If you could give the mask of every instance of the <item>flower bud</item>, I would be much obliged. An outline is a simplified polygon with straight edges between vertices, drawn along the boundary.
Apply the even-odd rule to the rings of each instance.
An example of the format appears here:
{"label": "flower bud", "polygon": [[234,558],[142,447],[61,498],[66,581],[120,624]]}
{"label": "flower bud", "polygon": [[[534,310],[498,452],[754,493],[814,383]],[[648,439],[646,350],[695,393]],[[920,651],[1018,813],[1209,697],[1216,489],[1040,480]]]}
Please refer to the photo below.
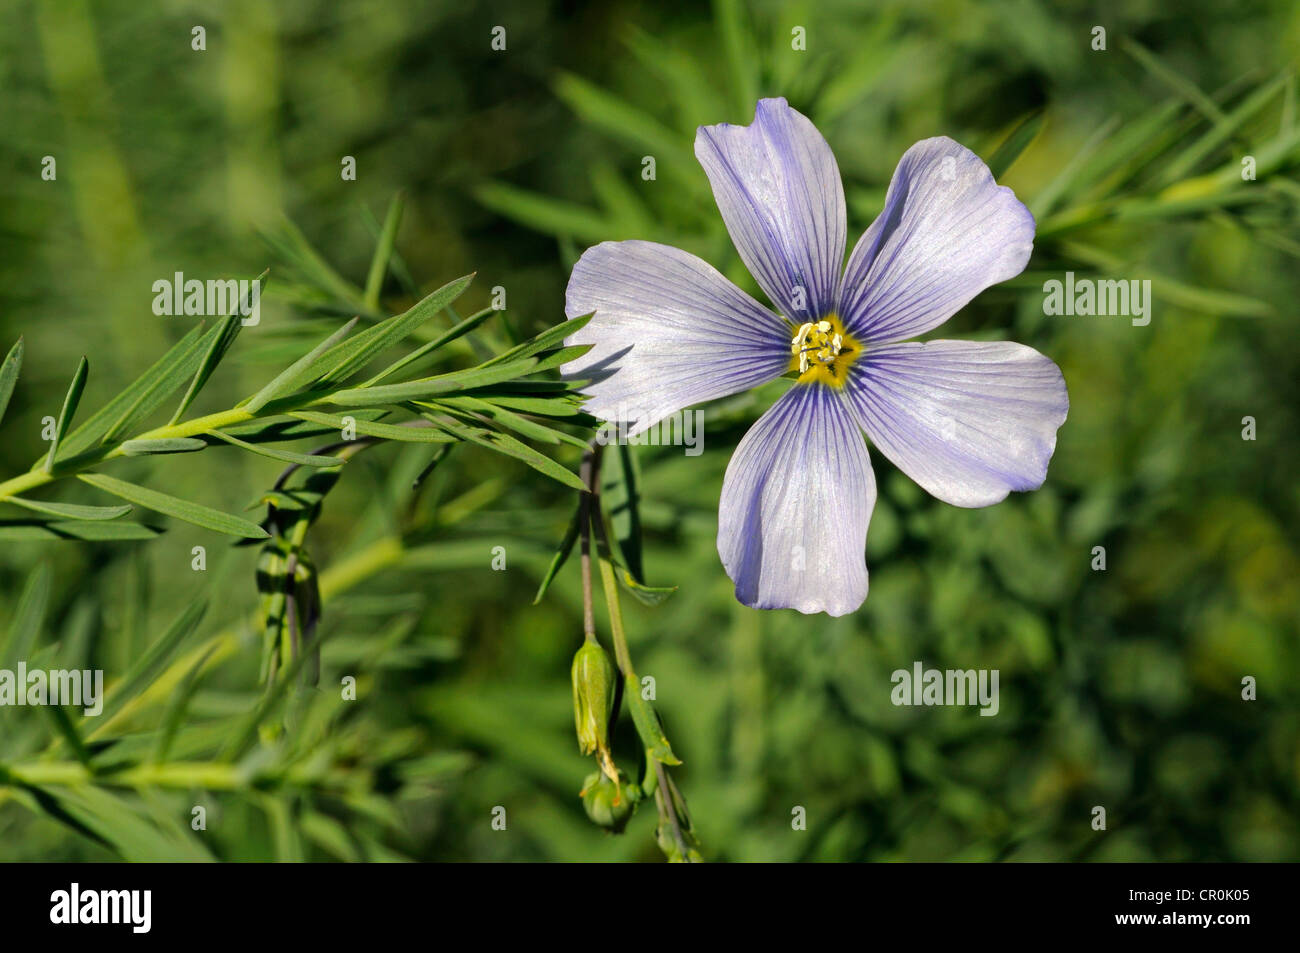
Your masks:
{"label": "flower bud", "polygon": [[585,811],[591,820],[599,826],[614,833],[622,833],[634,811],[634,804],[626,792],[620,790],[620,786],[609,778],[600,770],[590,774],[585,781],[581,795]]}
{"label": "flower bud", "polygon": [[574,657],[571,672],[572,676],[576,732],[580,748],[584,755],[599,751],[604,761],[608,752],[608,724],[613,707],[615,682],[613,667],[605,650],[596,641],[585,641]]}

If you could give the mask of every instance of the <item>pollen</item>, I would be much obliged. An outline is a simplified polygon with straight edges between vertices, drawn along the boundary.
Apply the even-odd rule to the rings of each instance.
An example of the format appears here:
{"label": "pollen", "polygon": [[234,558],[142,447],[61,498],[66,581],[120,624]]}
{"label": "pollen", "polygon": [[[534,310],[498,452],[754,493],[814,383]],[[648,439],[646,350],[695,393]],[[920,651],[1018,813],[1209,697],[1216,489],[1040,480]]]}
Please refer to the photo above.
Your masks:
{"label": "pollen", "polygon": [[791,347],[792,356],[790,370],[796,372],[800,383],[823,383],[842,388],[847,378],[847,369],[862,350],[856,340],[846,332],[840,319],[833,313],[816,322],[808,322],[799,326],[792,340]]}

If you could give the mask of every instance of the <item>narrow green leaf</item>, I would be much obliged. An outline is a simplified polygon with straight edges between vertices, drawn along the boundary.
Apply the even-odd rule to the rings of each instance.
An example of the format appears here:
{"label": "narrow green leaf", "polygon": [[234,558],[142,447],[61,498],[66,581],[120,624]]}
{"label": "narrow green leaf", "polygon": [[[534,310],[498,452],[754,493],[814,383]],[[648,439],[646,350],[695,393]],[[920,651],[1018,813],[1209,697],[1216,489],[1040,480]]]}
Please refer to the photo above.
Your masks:
{"label": "narrow green leaf", "polygon": [[471,396],[453,396],[440,399],[433,406],[443,406],[454,410],[481,414],[500,427],[512,430],[525,437],[551,444],[567,443],[580,449],[586,449],[587,441],[528,419],[490,401]]}
{"label": "narrow green leaf", "polygon": [[158,438],[129,440],[122,443],[120,448],[125,455],[132,456],[193,452],[203,450],[208,446],[205,441],[195,438]]}
{"label": "narrow green leaf", "polygon": [[514,379],[532,372],[538,363],[534,358],[488,369],[477,367],[402,383],[350,389],[323,396],[319,402],[348,406],[370,406],[401,403],[407,401],[427,398]]}
{"label": "narrow green leaf", "polygon": [[316,375],[322,381],[332,383],[341,382],[360,369],[381,351],[400,342],[423,323],[456,300],[470,284],[474,277],[472,273],[448,283],[430,294],[403,313],[373,326],[332,348],[319,357],[320,373]]}
{"label": "narrow green leaf", "polygon": [[252,510],[265,505],[269,505],[283,511],[300,511],[308,509],[318,504],[320,500],[319,496],[314,494],[304,498],[301,494],[273,490],[263,491],[260,496],[245,508],[245,510]]}
{"label": "narrow green leaf", "polygon": [[1062,195],[1064,199],[1078,201],[1078,197],[1090,193],[1098,196],[1114,194],[1126,180],[1134,176],[1147,164],[1146,155],[1164,132],[1176,123],[1176,118],[1184,107],[1179,99],[1171,99],[1162,102],[1138,117],[1125,123],[1101,143],[1094,154],[1073,173]]}
{"label": "narrow green leaf", "polygon": [[90,765],[90,755],[73,722],[67,711],[62,705],[48,705],[44,707],[46,712],[51,719],[57,732],[69,746],[77,760],[84,765]]}
{"label": "narrow green leaf", "polygon": [[517,411],[548,417],[576,417],[585,416],[578,398],[566,396],[559,398],[537,398],[507,394],[495,393],[490,390],[478,391],[474,395],[490,401],[496,405]]}
{"label": "narrow green leaf", "polygon": [[130,522],[82,521],[0,520],[0,540],[16,542],[72,540],[91,541],[140,540],[153,538],[161,534],[160,529]]}
{"label": "narrow green leaf", "polygon": [[[419,287],[402,255],[394,246],[389,262],[389,270],[398,281],[407,297],[418,299],[421,293]],[[372,238],[378,243],[383,229],[380,223],[371,212],[368,206],[363,204],[361,208],[363,221]]]}
{"label": "narrow green leaf", "polygon": [[[306,421],[286,417],[277,419],[260,419],[223,429],[222,433],[253,444],[258,444],[322,438],[337,438],[338,432],[333,427],[310,423]],[[390,413],[381,407],[355,410],[351,415],[359,419],[378,420]]]}
{"label": "narrow green leaf", "polygon": [[291,415],[306,421],[335,427],[340,431],[349,426],[361,435],[412,443],[446,443],[455,442],[455,438],[433,427],[406,427],[365,420],[356,417],[349,423],[343,416],[309,411],[298,411]]}
{"label": "narrow green leaf", "polygon": [[24,350],[24,339],[20,337],[8,353],[4,361],[0,366],[0,421],[2,421],[11,397],[21,368]]}
{"label": "narrow green leaf", "polygon": [[94,785],[62,786],[45,794],[58,805],[57,819],[65,823],[72,819],[80,832],[101,840],[128,862],[196,862],[213,860],[211,853],[184,828],[171,833],[166,832],[154,821],[142,815],[126,799],[103,787]]}
{"label": "narrow green leaf", "polygon": [[360,318],[354,317],[282,372],[245,403],[244,409],[253,415],[274,398],[299,391],[316,380],[321,370],[318,364],[320,356],[347,337]]}
{"label": "narrow green leaf", "polygon": [[504,183],[488,182],[475,188],[474,197],[482,205],[525,226],[546,234],[570,236],[582,242],[596,243],[608,238],[615,229],[614,224],[605,216],[585,206],[556,199]]}
{"label": "narrow green leaf", "polygon": [[532,373],[558,368],[567,363],[571,362],[584,355],[592,349],[593,345],[587,344],[581,344],[560,348],[540,354],[533,358],[537,363]]}
{"label": "narrow green leaf", "polygon": [[640,582],[625,568],[619,565],[616,577],[621,585],[635,598],[645,606],[654,607],[662,603],[678,590],[678,586],[662,587],[656,587],[648,586]]}
{"label": "narrow green leaf", "polygon": [[130,505],[106,506],[95,506],[31,500],[18,497],[9,497],[5,501],[33,511],[72,520],[114,520],[130,512],[132,508]]}
{"label": "narrow green leaf", "polygon": [[1033,199],[1029,204],[1030,209],[1036,220],[1041,220],[1055,208],[1061,198],[1070,187],[1074,179],[1087,164],[1096,151],[1111,137],[1118,124],[1118,117],[1112,117],[1100,125],[1088,138],[1058,173]]}
{"label": "narrow green leaf", "polygon": [[269,538],[269,534],[256,524],[211,508],[102,474],[79,474],[79,479],[91,485],[138,505],[201,527],[230,535],[255,539]]}
{"label": "narrow green leaf", "polygon": [[1224,121],[1225,116],[1213,100],[1191,81],[1168,67],[1156,56],[1135,40],[1127,36],[1121,36],[1120,41],[1121,46],[1148,71],[1211,121],[1217,124]]}
{"label": "narrow green leaf", "polygon": [[281,671],[280,675],[262,696],[256,707],[249,712],[240,725],[228,738],[222,752],[223,758],[230,759],[243,753],[256,739],[258,725],[276,709],[290,687],[297,683],[297,677],[303,666],[313,659],[322,642],[325,629],[319,626],[314,634],[301,646],[297,657]]}
{"label": "narrow green leaf", "polygon": [[[204,324],[197,324],[161,358],[104,408],[105,420],[114,419],[103,433],[103,442],[112,442],[129,432],[132,427],[159,406],[196,371],[200,359]],[[72,453],[80,449],[87,449],[98,435],[92,433],[98,421],[99,413],[71,435],[67,452]],[[74,440],[84,431],[87,435],[82,446],[73,447]],[[111,418],[109,413],[117,413],[116,419]]]}
{"label": "narrow green leaf", "polygon": [[989,158],[987,163],[995,181],[998,181],[1033,141],[1041,130],[1045,119],[1045,110],[1040,108],[1030,112],[1020,119],[1017,124]]}
{"label": "narrow green leaf", "polygon": [[[208,380],[238,335],[243,325],[241,311],[247,310],[243,299],[238,307],[206,336],[207,347],[193,379],[182,400],[170,420],[171,425],[179,421]],[[255,285],[265,281],[269,273],[269,269],[254,279]]]}
{"label": "narrow green leaf", "polygon": [[99,717],[106,723],[120,710],[125,703],[133,698],[150,683],[183,642],[197,627],[206,612],[207,606],[206,599],[189,603],[163,633],[131,666],[121,680],[106,691],[103,711]]}
{"label": "narrow green leaf", "polygon": [[42,627],[48,607],[51,584],[51,572],[47,563],[39,563],[28,576],[4,641],[0,646],[0,669],[12,670],[16,662],[27,657]]}
{"label": "narrow green leaf", "polygon": [[717,31],[721,38],[730,77],[734,103],[741,109],[750,109],[758,98],[759,70],[759,55],[754,46],[753,35],[744,15],[748,6],[736,0],[714,0],[714,17]]}
{"label": "narrow green leaf", "polygon": [[177,732],[185,715],[194,692],[199,684],[201,674],[216,647],[214,645],[201,655],[188,670],[170,697],[157,734],[152,759],[154,763],[161,763],[166,760]]}
{"label": "narrow green leaf", "polygon": [[534,380],[516,379],[503,384],[480,387],[471,389],[474,395],[488,399],[494,399],[503,395],[517,396],[538,395],[550,395],[549,399],[561,398],[579,401],[586,399],[573,391],[573,382],[566,380]]}
{"label": "narrow green leaf", "polygon": [[618,560],[635,580],[644,581],[642,557],[642,527],[640,515],[640,477],[632,447],[623,442],[606,449],[601,477],[601,502],[610,532],[606,534],[615,548]]}
{"label": "narrow green leaf", "polygon": [[578,476],[552,459],[507,434],[476,426],[445,420],[437,420],[436,423],[456,436],[515,458],[532,468],[574,489],[585,491],[586,488]]}
{"label": "narrow green leaf", "polygon": [[436,338],[426,343],[386,368],[364,383],[362,387],[370,387],[397,372],[405,369],[421,360],[428,355],[479,326],[488,318],[500,312],[488,307],[462,320]]}
{"label": "narrow green leaf", "polygon": [[297,269],[310,285],[324,289],[349,310],[364,306],[363,294],[356,286],[338,273],[316,250],[292,221],[284,217],[273,230],[259,230],[259,236]]}
{"label": "narrow green leaf", "polygon": [[46,474],[51,473],[62,440],[75,414],[83,392],[88,374],[88,360],[83,356],[70,384],[56,425],[55,432],[44,467]]}
{"label": "narrow green leaf", "polygon": [[540,352],[545,351],[559,344],[565,339],[585,327],[594,316],[594,311],[585,315],[575,317],[550,328],[531,339],[488,361],[481,366],[486,367],[530,357]]}
{"label": "narrow green leaf", "polygon": [[533,605],[539,604],[556,576],[569,557],[580,533],[580,521],[583,509],[581,497],[578,502],[565,534],[542,579],[533,601]]}
{"label": "narrow green leaf", "polygon": [[341,466],[345,462],[342,458],[320,455],[310,455],[246,442],[220,431],[207,431],[207,435],[262,456],[303,466],[327,468]]}
{"label": "narrow green leaf", "polygon": [[308,812],[299,817],[297,822],[303,836],[327,853],[343,862],[359,862],[364,859],[352,842],[347,827],[327,815],[316,812]]}
{"label": "narrow green leaf", "polygon": [[1255,115],[1276,96],[1278,92],[1284,89],[1291,78],[1289,74],[1284,73],[1272,81],[1259,87],[1227,115],[1223,121],[1207,132],[1197,141],[1180,150],[1164,170],[1160,182],[1167,185],[1186,177],[1208,156],[1221,146],[1249,119]]}
{"label": "narrow green leaf", "polygon": [[615,551],[615,576],[620,585],[642,604],[653,607],[663,602],[677,590],[677,586],[657,587],[646,585],[643,561],[642,526],[640,514],[640,475],[635,454],[631,446],[621,443],[606,449],[602,473],[601,504],[607,515],[607,537]]}
{"label": "narrow green leaf", "polygon": [[658,717],[653,708],[641,695],[641,687],[634,677],[627,677],[624,698],[632,714],[635,726],[649,756],[666,765],[678,765],[682,763],[674,754],[660,724]]}
{"label": "narrow green leaf", "polygon": [[453,445],[449,444],[436,448],[430,460],[421,470],[411,482],[411,491],[416,491],[434,471],[451,451]]}
{"label": "narrow green leaf", "polygon": [[504,364],[477,367],[402,383],[349,389],[320,397],[319,402],[342,405],[365,406],[396,404],[470,390],[512,380],[553,368],[573,360],[590,350],[591,345],[578,345]]}
{"label": "narrow green leaf", "polygon": [[364,294],[365,303],[372,310],[378,310],[380,293],[389,262],[392,256],[403,210],[404,200],[402,193],[398,192],[391,201],[386,214],[380,237],[373,256],[367,278]]}
{"label": "narrow green leaf", "polygon": [[1066,255],[1113,275],[1122,275],[1151,280],[1153,295],[1160,300],[1207,314],[1232,314],[1250,317],[1270,317],[1276,313],[1274,307],[1268,302],[1240,294],[1188,285],[1146,268],[1134,269],[1132,264],[1098,248],[1078,242],[1063,242],[1061,247]]}

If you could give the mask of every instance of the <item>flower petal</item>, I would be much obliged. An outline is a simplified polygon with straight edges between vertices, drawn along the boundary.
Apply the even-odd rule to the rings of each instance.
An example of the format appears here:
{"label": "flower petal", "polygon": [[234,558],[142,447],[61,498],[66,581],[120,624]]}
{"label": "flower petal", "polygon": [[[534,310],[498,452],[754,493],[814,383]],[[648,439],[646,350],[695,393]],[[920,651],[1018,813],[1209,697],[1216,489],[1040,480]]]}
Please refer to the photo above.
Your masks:
{"label": "flower petal", "polygon": [[566,294],[566,315],[571,318],[595,312],[593,320],[565,340],[567,345],[592,344],[592,350],[561,368],[566,377],[592,380],[584,390],[591,396],[583,408],[597,417],[630,425],[629,436],[640,432],[664,417],[687,406],[729,395],[775,379],[787,370],[790,360],[788,327],[701,259],[670,246],[643,241],[606,242],[587,250],[572,271]]}
{"label": "flower petal", "polygon": [[781,313],[797,323],[818,319],[833,309],[846,246],[846,217],[843,187],[833,152],[812,122],[780,98],[759,100],[752,125],[717,124],[698,128],[694,151],[710,180],[717,204],[740,256],[752,275]]}
{"label": "flower petal", "polygon": [[925,343],[907,342],[868,348],[846,388],[859,422],[878,449],[928,492],[950,504],[966,507],[986,506],[1003,500],[1011,490],[1033,490],[1042,485],[1056,442],[1056,432],[1066,418],[1069,401],[1064,379],[1056,364],[1032,348],[1009,342],[939,341]]}
{"label": "flower petal", "polygon": [[739,601],[754,608],[793,608],[805,613],[826,612],[835,617],[856,610],[867,596],[868,582],[864,551],[867,529],[876,498],[875,480],[861,432],[839,392],[820,385],[796,385],[768,410],[743,438],[729,463],[722,490],[719,518],[718,549]]}
{"label": "flower petal", "polygon": [[997,186],[987,166],[974,153],[945,136],[917,142],[904,154],[893,176],[882,213],[865,232],[850,257],[839,295],[838,312],[853,335],[877,343],[909,339],[939,326],[984,289],[1019,274],[1029,260],[1036,225],[1031,214],[1009,188]]}

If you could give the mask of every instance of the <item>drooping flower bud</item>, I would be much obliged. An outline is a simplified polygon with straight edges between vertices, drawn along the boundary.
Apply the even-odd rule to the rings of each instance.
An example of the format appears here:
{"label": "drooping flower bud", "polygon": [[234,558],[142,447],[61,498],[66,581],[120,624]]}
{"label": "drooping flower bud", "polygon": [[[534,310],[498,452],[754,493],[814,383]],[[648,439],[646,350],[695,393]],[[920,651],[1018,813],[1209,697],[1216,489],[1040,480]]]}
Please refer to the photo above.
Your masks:
{"label": "drooping flower bud", "polygon": [[635,805],[632,800],[619,784],[609,778],[601,771],[591,773],[586,779],[581,795],[585,811],[591,820],[599,826],[614,833],[621,833],[633,814]]}
{"label": "drooping flower bud", "polygon": [[606,652],[596,641],[585,641],[574,656],[571,672],[572,676],[576,733],[580,749],[584,755],[599,751],[603,766],[608,754],[608,724],[613,708],[615,683],[613,666]]}

